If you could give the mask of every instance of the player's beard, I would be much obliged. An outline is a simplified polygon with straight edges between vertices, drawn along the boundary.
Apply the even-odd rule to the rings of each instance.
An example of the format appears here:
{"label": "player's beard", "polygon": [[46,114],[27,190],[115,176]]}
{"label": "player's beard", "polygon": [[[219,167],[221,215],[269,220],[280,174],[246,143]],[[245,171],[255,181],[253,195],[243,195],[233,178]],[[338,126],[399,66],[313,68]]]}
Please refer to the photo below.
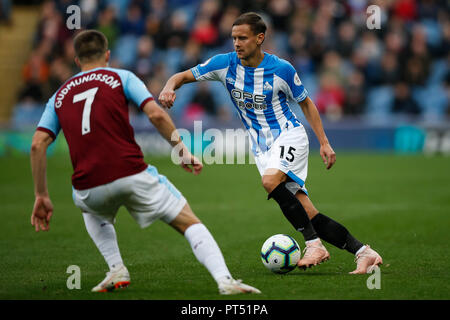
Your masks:
{"label": "player's beard", "polygon": [[[242,55],[240,58],[238,53],[238,58],[242,60],[247,61],[253,57],[257,53],[257,49],[254,50],[250,52],[249,52],[245,50],[241,50],[244,51],[240,54]],[[247,54],[245,53],[248,52]]]}
{"label": "player's beard", "polygon": [[[241,56],[246,53],[244,52],[246,51],[240,50],[235,49],[235,50],[237,54],[239,59],[244,59],[247,57],[245,56]],[[241,51],[240,53],[237,51]]]}

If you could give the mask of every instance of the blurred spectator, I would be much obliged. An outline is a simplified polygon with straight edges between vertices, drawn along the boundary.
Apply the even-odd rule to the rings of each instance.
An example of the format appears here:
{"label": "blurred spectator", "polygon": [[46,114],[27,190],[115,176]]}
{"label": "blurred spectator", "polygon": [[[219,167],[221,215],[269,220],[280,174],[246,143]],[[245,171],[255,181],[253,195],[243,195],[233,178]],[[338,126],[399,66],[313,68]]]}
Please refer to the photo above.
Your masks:
{"label": "blurred spectator", "polygon": [[186,70],[191,68],[204,61],[201,60],[201,48],[202,50],[201,44],[194,40],[195,39],[190,39],[187,43],[185,48],[184,49],[184,53],[179,66],[177,72]]}
{"label": "blurred spectator", "polygon": [[114,8],[117,15],[117,19],[120,21],[122,21],[125,17],[127,13],[127,9],[129,6],[131,1],[129,0],[104,0],[106,7],[110,6]]}
{"label": "blurred spectator", "polygon": [[205,15],[199,15],[196,19],[191,35],[191,38],[200,44],[206,47],[211,47],[217,43],[219,39],[219,33],[217,27],[214,25],[209,17]]}
{"label": "blurred spectator", "polygon": [[[97,12],[97,8],[99,5],[99,0],[79,0],[79,5],[81,9],[81,21],[83,26],[91,26],[96,24]],[[73,4],[73,0],[72,3],[70,4]]]}
{"label": "blurred spectator", "polygon": [[386,52],[383,56],[380,61],[372,64],[369,72],[368,73],[368,82],[373,85],[392,85],[398,81],[400,77],[401,70],[399,64],[398,57],[394,54],[390,52]]}
{"label": "blurred spectator", "polygon": [[49,95],[57,91],[58,88],[67,80],[73,75],[73,71],[68,63],[61,57],[54,60],[51,64],[50,69],[50,73],[49,82],[50,88]]}
{"label": "blurred spectator", "polygon": [[148,36],[144,35],[139,39],[138,43],[136,64],[134,70],[137,76],[143,79],[145,79],[150,75],[153,70],[153,65],[155,62],[154,56],[155,56],[153,39]]}
{"label": "blurred spectator", "polygon": [[187,16],[184,12],[180,10],[176,10],[170,18],[168,23],[163,25],[161,32],[162,37],[164,38],[163,41],[164,42],[163,47],[170,48],[178,47],[181,48],[185,45],[187,40],[189,36],[189,32],[187,24],[188,20]]}
{"label": "blurred spectator", "polygon": [[292,6],[291,1],[287,0],[268,0],[267,10],[270,14],[272,20],[272,24],[275,31],[281,31],[283,32],[288,29],[288,25],[289,19],[292,13]]}
{"label": "blurred spectator", "polygon": [[44,90],[44,86],[49,79],[49,75],[50,67],[45,58],[41,52],[35,49],[32,53],[28,61],[23,68],[22,74],[25,85],[23,89],[19,92],[19,100],[30,99],[35,102],[41,102],[45,97]]}
{"label": "blurred spectator", "polygon": [[137,3],[133,3],[128,7],[126,16],[120,23],[120,32],[125,35],[130,34],[138,36],[145,34],[145,21],[141,7]]}
{"label": "blurred spectator", "polygon": [[410,89],[407,83],[403,82],[398,82],[395,84],[394,95],[394,100],[393,107],[392,111],[395,113],[399,113],[411,115],[417,115],[420,113],[420,109],[417,103],[413,99],[411,95]]}
{"label": "blurred spectator", "polygon": [[187,116],[193,113],[198,114],[206,114],[214,116],[217,112],[215,102],[206,82],[201,82],[198,86],[193,98],[186,108],[185,111]]}
{"label": "blurred spectator", "polygon": [[105,8],[104,10],[99,13],[97,22],[96,29],[104,33],[108,41],[110,48],[114,48],[116,41],[119,36],[120,31],[118,25],[116,15],[116,10],[114,6],[110,5]]}
{"label": "blurred spectator", "polygon": [[360,41],[356,45],[356,50],[360,51],[360,53],[364,55],[366,59],[370,62],[375,61],[380,59],[383,51],[381,41],[377,37],[375,33],[371,31],[367,31],[362,34]]}
{"label": "blurred spectator", "polygon": [[220,15],[220,2],[217,0],[205,0],[201,2],[199,10],[195,18],[191,33],[191,38],[207,48],[210,48],[218,44],[219,36],[218,23]]}
{"label": "blurred spectator", "polygon": [[238,7],[233,5],[228,5],[225,10],[221,18],[218,31],[219,33],[217,42],[221,46],[223,51],[232,51],[233,47],[231,41],[229,41],[231,37],[231,31],[233,23],[241,13]]}
{"label": "blurred spectator", "polygon": [[345,67],[346,67],[341,58],[339,54],[335,51],[328,51],[325,55],[321,66],[319,70],[319,74],[332,74],[338,83],[344,85],[347,78]]}
{"label": "blurred spectator", "polygon": [[417,7],[416,0],[397,0],[394,5],[393,8],[393,15],[400,18],[405,21],[409,21],[414,20],[417,16]]}
{"label": "blurred spectator", "polygon": [[350,21],[345,21],[339,25],[338,32],[338,36],[335,47],[340,55],[345,58],[349,58],[354,48],[356,36],[356,28]]}
{"label": "blurred spectator", "polygon": [[385,47],[385,51],[397,55],[401,54],[405,47],[406,37],[404,33],[400,31],[396,31],[392,30],[388,31],[384,37]]}
{"label": "blurred spectator", "polygon": [[308,47],[308,51],[312,59],[316,65],[320,65],[322,62],[323,56],[332,46],[332,42],[333,38],[330,29],[330,22],[328,18],[324,17],[316,17],[311,26],[311,30],[308,34],[308,37],[306,42]]}
{"label": "blurred spectator", "polygon": [[44,83],[48,80],[49,74],[49,66],[45,59],[45,57],[40,51],[36,50],[32,52],[30,57],[28,61],[25,65],[23,69],[23,80],[26,82]]}
{"label": "blurred spectator", "polygon": [[431,64],[431,60],[428,52],[426,40],[426,34],[424,29],[421,25],[417,25],[413,28],[411,41],[404,66],[403,76],[406,81],[411,85],[424,85],[429,75]]}
{"label": "blurred spectator", "polygon": [[325,114],[328,119],[333,120],[338,120],[342,116],[345,96],[345,92],[343,88],[340,84],[336,75],[332,73],[324,73],[320,79],[320,87],[315,100],[319,112]]}
{"label": "blurred spectator", "polygon": [[344,114],[357,115],[362,114],[364,111],[366,92],[364,75],[360,71],[354,70],[350,75],[345,90]]}

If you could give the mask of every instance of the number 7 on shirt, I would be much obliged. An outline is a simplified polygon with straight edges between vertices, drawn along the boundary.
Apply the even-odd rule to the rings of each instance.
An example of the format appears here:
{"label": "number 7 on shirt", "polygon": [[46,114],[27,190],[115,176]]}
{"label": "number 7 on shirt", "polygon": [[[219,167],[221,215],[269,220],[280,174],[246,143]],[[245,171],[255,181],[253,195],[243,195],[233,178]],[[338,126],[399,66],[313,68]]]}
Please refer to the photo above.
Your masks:
{"label": "number 7 on shirt", "polygon": [[91,107],[95,97],[98,87],[96,87],[73,96],[73,103],[75,103],[81,101],[86,100],[83,108],[82,121],[82,135],[84,135],[90,132],[90,119]]}

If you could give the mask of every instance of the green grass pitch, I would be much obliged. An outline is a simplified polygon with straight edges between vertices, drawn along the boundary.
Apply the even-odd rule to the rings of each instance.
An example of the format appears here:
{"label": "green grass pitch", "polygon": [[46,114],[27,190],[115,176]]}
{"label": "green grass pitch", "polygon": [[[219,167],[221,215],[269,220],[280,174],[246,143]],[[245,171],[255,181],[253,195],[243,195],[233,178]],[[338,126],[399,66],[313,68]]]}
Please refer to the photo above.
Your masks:
{"label": "green grass pitch", "polygon": [[[311,198],[319,210],[345,225],[354,236],[376,249],[383,256],[384,264],[381,269],[381,289],[368,290],[366,283],[369,275],[347,275],[355,266],[353,255],[327,244],[331,257],[330,261],[307,271],[297,269],[285,275],[272,274],[262,265],[259,253],[263,242],[272,234],[285,233],[295,237],[303,249],[303,239],[284,218],[275,202],[267,200],[255,165],[207,165],[200,176],[194,176],[186,173],[167,158],[146,159],[171,180],[186,197],[197,216],[206,224],[221,248],[230,270],[235,277],[259,288],[263,294],[234,296],[231,299],[296,300],[301,299],[450,299],[449,273],[450,181],[449,157],[439,157],[338,153],[336,166],[329,171],[325,170],[317,151],[311,152],[307,185]],[[116,229],[122,255],[131,275],[132,283],[128,289],[108,294],[91,294],[90,289],[104,278],[107,266],[86,232],[81,214],[72,202],[70,178],[71,168],[68,156],[50,157],[48,167],[48,185],[55,209],[49,232],[35,233],[29,221],[34,197],[28,156],[0,159],[1,176],[0,183],[1,230],[0,237],[0,269],[2,273],[1,299],[230,299],[218,295],[216,284],[201,264],[197,262],[186,240],[162,222],[158,222],[146,229],[141,229],[123,208],[117,215]],[[81,271],[81,289],[68,290],[66,269],[71,265],[78,265]]]}

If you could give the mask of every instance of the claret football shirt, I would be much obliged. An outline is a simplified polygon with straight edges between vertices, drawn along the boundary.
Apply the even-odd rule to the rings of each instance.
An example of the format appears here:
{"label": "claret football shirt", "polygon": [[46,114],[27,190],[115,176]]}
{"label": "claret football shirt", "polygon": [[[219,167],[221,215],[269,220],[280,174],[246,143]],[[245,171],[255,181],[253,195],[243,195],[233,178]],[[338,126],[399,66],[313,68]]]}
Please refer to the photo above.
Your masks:
{"label": "claret football shirt", "polygon": [[73,170],[72,183],[75,189],[82,190],[105,184],[120,178],[141,172],[147,168],[142,152],[134,138],[134,132],[129,122],[128,101],[132,101],[141,108],[153,98],[142,81],[131,72],[126,70],[110,68],[97,68],[79,73],[65,82],[49,100],[39,123],[37,129],[48,133],[55,139],[61,128],[68,143]]}

